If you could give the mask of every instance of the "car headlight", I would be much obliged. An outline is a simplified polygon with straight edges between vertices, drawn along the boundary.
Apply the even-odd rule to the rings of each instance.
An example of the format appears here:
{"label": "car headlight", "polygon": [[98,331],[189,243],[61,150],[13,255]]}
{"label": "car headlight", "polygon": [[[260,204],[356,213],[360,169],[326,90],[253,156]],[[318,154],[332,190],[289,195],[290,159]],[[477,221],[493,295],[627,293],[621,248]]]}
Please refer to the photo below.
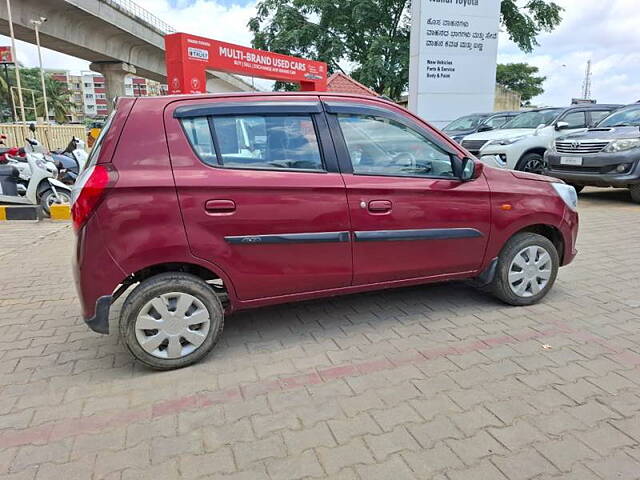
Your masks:
{"label": "car headlight", "polygon": [[562,199],[567,206],[573,211],[577,211],[578,200],[578,196],[576,191],[573,186],[561,183],[552,183],[552,186],[556,192]]}
{"label": "car headlight", "polygon": [[493,140],[487,143],[486,146],[497,145],[510,145],[515,143],[527,137],[525,136],[519,136],[521,137],[516,137],[508,139]]}
{"label": "car headlight", "polygon": [[635,148],[640,148],[640,139],[621,139],[619,140],[615,140],[608,145],[603,151],[610,153],[614,153],[629,150]]}

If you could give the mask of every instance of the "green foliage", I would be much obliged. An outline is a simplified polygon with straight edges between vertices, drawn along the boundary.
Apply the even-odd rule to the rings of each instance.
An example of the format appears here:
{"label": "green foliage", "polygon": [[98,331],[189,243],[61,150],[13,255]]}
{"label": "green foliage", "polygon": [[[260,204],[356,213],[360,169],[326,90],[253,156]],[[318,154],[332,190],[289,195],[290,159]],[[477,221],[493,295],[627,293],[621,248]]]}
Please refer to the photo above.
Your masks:
{"label": "green foliage", "polygon": [[[257,13],[248,24],[254,36],[253,47],[284,54],[305,57],[328,63],[330,73],[346,69],[353,78],[381,94],[397,99],[406,91],[408,83],[410,23],[410,0],[261,0],[257,5]],[[560,23],[561,7],[551,0],[529,0],[521,7],[517,7],[517,0],[502,0],[501,20],[510,37],[522,50],[529,52],[537,45],[536,36],[543,31],[550,31]],[[276,83],[276,89],[291,89],[292,85]]]}
{"label": "green foliage", "polygon": [[[47,91],[47,98],[49,113],[57,122],[62,123],[66,121],[66,115],[71,109],[70,93],[63,84],[53,79],[50,73],[45,72],[45,87]],[[22,68],[20,70],[21,88],[34,90],[37,116],[44,117],[44,105],[40,75],[40,70],[36,68]],[[0,68],[0,110],[5,121],[10,120],[12,106],[11,99],[4,73],[4,68]],[[31,93],[23,91],[23,99],[27,121],[36,120],[32,109],[26,110],[33,107]],[[15,68],[12,67],[8,69],[9,82],[11,86],[17,86]],[[16,91],[15,93],[18,118],[20,114]]]}
{"label": "green foliage", "polygon": [[544,91],[542,86],[547,77],[535,76],[539,72],[539,68],[525,63],[511,63],[509,64],[498,64],[496,75],[496,82],[520,94],[523,103],[527,103],[532,98],[543,93]]}

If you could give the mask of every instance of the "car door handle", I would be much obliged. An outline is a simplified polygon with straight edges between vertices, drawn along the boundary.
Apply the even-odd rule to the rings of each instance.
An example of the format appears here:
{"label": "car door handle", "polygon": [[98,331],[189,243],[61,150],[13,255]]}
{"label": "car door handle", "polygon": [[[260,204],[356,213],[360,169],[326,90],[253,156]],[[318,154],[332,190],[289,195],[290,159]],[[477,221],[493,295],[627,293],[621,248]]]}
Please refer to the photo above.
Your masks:
{"label": "car door handle", "polygon": [[370,201],[368,205],[369,212],[380,213],[387,212],[391,211],[392,207],[391,201],[385,200],[377,200],[373,201]]}
{"label": "car door handle", "polygon": [[205,204],[205,208],[206,212],[211,213],[233,213],[236,209],[236,205],[234,201],[230,200],[214,199],[216,200],[208,200]]}

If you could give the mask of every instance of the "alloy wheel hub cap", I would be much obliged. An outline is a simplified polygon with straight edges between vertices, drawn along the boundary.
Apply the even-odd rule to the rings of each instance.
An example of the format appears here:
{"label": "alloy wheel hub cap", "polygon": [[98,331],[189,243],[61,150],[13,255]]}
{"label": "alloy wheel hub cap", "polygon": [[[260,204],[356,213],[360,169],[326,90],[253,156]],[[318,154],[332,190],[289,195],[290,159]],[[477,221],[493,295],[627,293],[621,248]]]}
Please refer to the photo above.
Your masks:
{"label": "alloy wheel hub cap", "polygon": [[513,293],[521,297],[531,297],[540,293],[548,284],[551,277],[552,269],[552,260],[548,251],[544,248],[540,246],[530,246],[523,249],[515,255],[510,265],[508,277],[509,285]]}

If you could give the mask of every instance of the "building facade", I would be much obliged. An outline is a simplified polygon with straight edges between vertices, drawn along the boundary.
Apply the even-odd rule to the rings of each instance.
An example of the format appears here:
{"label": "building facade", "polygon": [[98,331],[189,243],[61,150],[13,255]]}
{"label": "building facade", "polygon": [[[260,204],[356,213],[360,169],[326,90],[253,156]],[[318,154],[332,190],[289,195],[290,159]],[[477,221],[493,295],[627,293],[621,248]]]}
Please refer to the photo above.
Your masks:
{"label": "building facade", "polygon": [[[90,71],[81,72],[79,76],[66,71],[56,71],[51,73],[52,78],[65,85],[69,92],[72,105],[71,110],[67,116],[69,122],[80,123],[93,119],[98,120],[104,119],[107,115],[107,102],[104,76]],[[152,96],[163,95],[167,93],[167,87],[157,82],[134,76],[126,76],[125,81],[125,95],[130,96]]]}

